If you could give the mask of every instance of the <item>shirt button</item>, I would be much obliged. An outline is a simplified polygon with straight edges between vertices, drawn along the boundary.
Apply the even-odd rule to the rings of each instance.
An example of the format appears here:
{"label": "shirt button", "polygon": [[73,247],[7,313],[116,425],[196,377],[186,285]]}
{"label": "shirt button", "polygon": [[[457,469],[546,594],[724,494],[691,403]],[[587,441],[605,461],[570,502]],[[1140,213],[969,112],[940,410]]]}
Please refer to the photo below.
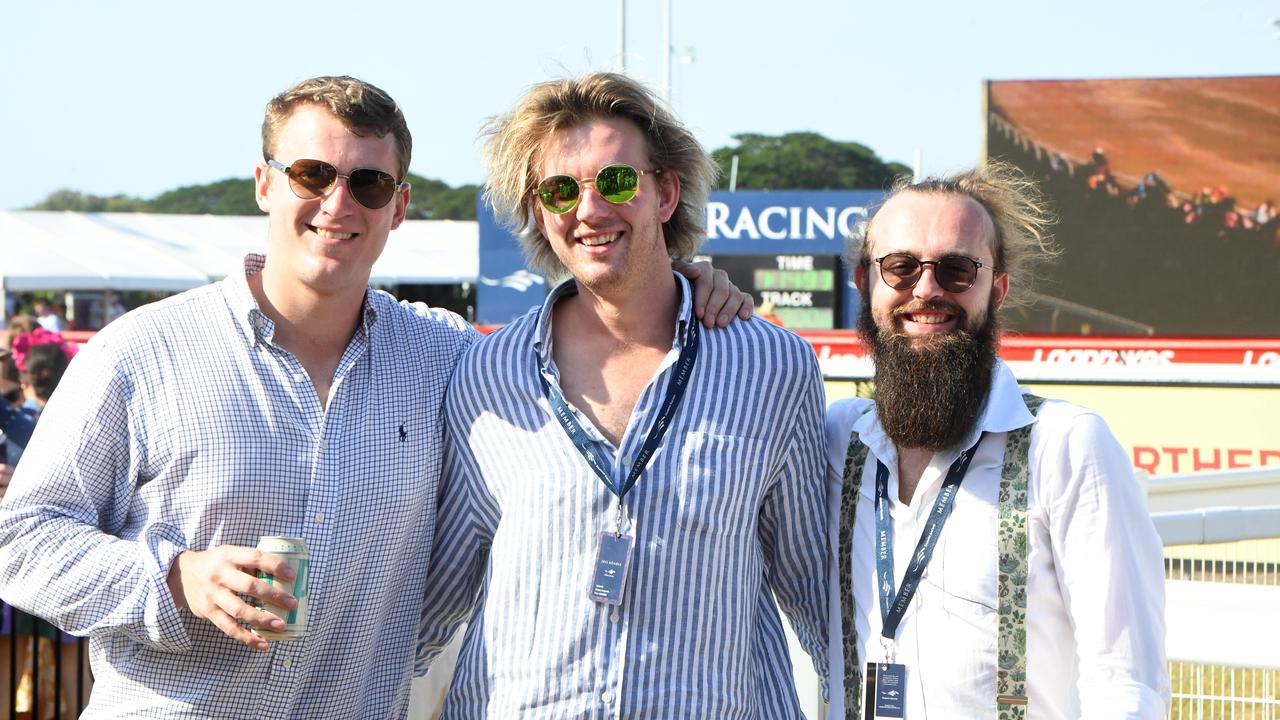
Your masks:
{"label": "shirt button", "polygon": [[292,376],[294,381],[300,383],[304,382],[306,378],[305,374],[301,373],[296,373]]}
{"label": "shirt button", "polygon": [[293,663],[292,659],[286,657],[282,662],[283,667],[287,669],[292,667]]}
{"label": "shirt button", "polygon": [[322,511],[315,514],[315,522],[322,525],[325,521],[325,515]]}
{"label": "shirt button", "polygon": [[319,442],[319,447],[323,450],[327,450],[328,446],[328,444],[327,440],[323,439],[322,438]]}
{"label": "shirt button", "polygon": [[613,702],[614,696],[611,691],[605,690],[601,695],[601,699],[604,703],[608,704]]}
{"label": "shirt button", "polygon": [[620,620],[620,614],[616,611],[610,614],[609,619],[611,623],[618,623]]}

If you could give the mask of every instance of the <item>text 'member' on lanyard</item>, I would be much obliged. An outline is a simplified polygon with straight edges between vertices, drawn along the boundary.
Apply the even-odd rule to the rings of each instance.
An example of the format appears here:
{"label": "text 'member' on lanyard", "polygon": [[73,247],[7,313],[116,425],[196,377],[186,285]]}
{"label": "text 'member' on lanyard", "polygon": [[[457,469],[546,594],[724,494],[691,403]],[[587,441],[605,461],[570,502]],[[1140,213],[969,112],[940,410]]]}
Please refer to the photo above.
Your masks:
{"label": "text 'member' on lanyard", "polygon": [[689,382],[698,352],[699,333],[697,320],[690,319],[687,323],[686,337],[664,398],[626,477],[620,483],[613,476],[608,465],[592,448],[592,444],[560,390],[549,382],[544,373],[539,373],[544,392],[558,421],[571,441],[595,473],[618,499],[618,510],[614,532],[602,532],[590,596],[593,601],[617,605],[622,601],[633,538],[623,534],[623,502],[626,495],[635,485],[665,436]]}
{"label": "text 'member' on lanyard", "polygon": [[882,619],[882,644],[885,655],[883,663],[867,663],[867,700],[864,705],[870,718],[901,718],[903,710],[902,703],[905,690],[905,666],[895,662],[894,644],[897,630],[929,563],[943,528],[952,510],[956,494],[982,438],[980,434],[978,441],[955,460],[948,471],[905,572],[901,589],[895,593],[892,526],[890,520],[888,490],[889,471],[882,461],[877,463],[875,505],[877,548],[877,588]]}

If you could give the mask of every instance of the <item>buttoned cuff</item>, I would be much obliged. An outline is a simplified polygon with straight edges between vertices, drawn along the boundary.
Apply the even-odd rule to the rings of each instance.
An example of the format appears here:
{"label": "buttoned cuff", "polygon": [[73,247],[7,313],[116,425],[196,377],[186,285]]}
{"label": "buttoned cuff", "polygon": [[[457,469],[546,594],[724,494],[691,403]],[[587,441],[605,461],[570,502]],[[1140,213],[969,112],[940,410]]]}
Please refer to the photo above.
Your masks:
{"label": "buttoned cuff", "polygon": [[185,536],[178,528],[165,524],[157,524],[147,528],[140,539],[145,544],[144,561],[151,587],[146,603],[143,630],[145,636],[143,640],[164,650],[184,652],[192,650],[192,642],[167,584],[170,569],[177,556],[188,548]]}

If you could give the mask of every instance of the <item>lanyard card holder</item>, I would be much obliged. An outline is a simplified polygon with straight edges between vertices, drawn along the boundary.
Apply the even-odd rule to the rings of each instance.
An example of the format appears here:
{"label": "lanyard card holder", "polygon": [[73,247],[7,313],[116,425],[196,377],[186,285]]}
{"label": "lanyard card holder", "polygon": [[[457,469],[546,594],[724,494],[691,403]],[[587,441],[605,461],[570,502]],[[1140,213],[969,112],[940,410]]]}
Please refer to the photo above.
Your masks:
{"label": "lanyard card holder", "polygon": [[629,568],[633,540],[630,536],[606,531],[601,533],[594,570],[593,581],[589,596],[592,601],[615,606],[621,605]]}
{"label": "lanyard card holder", "polygon": [[898,663],[875,663],[869,662],[866,666],[866,682],[863,706],[864,710],[864,720],[883,720],[904,718],[905,683],[905,666]]}

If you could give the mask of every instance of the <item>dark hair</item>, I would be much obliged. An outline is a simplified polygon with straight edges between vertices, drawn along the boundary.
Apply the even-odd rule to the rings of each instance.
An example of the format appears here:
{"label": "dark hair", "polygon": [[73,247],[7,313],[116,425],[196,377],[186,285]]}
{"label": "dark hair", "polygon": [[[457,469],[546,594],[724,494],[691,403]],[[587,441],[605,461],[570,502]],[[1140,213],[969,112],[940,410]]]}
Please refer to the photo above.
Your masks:
{"label": "dark hair", "polygon": [[34,388],[36,395],[40,400],[48,401],[61,379],[68,365],[68,360],[61,346],[56,344],[43,344],[31,347],[28,351],[25,360],[25,381]]}
{"label": "dark hair", "polygon": [[0,349],[0,378],[14,382],[20,382],[20,372],[16,364],[10,351],[4,349]]}

